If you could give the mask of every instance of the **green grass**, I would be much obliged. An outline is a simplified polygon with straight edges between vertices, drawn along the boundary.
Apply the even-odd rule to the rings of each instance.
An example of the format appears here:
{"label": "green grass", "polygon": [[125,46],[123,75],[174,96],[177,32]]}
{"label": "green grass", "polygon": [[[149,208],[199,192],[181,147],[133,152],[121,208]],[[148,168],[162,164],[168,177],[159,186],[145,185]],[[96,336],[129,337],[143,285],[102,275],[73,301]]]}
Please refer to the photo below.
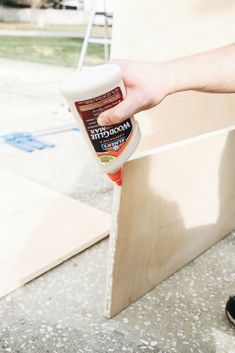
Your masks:
{"label": "green grass", "polygon": [[[84,25],[78,24],[80,25],[56,25],[50,24],[52,25],[46,25],[42,28],[38,27],[36,24],[30,23],[8,22],[10,23],[0,22],[0,31],[1,29],[8,30],[26,30],[47,31],[55,31],[68,32],[72,32],[84,35],[87,27],[84,23]],[[103,36],[104,32],[104,30],[101,26],[95,25],[94,25],[92,30],[92,34],[96,36]],[[108,34],[111,35],[111,27],[109,27],[108,30]]]}
{"label": "green grass", "polygon": [[[27,37],[17,37],[5,36],[0,38],[0,57],[18,60],[25,60],[35,62],[57,65],[71,67],[76,67],[78,60],[82,44],[82,39],[62,38]],[[91,44],[90,43],[85,62],[86,65],[96,65],[104,63],[103,45]]]}

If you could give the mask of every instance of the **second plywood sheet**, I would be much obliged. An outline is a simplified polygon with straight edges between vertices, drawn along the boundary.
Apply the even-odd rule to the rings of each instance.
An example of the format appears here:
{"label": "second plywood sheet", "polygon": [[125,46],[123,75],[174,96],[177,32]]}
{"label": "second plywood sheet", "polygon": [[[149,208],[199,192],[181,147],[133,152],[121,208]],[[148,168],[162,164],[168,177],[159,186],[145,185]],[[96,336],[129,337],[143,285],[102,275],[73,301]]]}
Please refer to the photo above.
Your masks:
{"label": "second plywood sheet", "polygon": [[90,246],[108,235],[109,231],[110,216],[103,212],[51,190],[36,183],[14,174],[3,170],[0,174],[0,297],[6,294],[65,260]]}

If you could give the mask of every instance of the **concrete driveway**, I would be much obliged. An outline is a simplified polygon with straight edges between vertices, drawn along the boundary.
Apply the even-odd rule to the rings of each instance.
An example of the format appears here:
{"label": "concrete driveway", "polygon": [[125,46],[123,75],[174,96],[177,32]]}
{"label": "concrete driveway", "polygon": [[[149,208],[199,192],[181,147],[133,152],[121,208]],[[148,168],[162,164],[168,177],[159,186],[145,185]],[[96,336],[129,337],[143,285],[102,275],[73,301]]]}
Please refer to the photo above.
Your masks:
{"label": "concrete driveway", "polygon": [[[110,211],[112,185],[98,171],[79,132],[75,131],[67,132],[40,137],[41,139],[56,144],[55,148],[26,153],[4,144],[0,144],[0,165],[58,191],[72,196],[104,210]],[[59,86],[63,79],[73,73],[73,69],[10,60],[0,59],[0,108],[1,112],[0,127],[0,135],[21,131],[37,132],[43,129],[51,129],[76,124],[72,116],[68,111],[63,99],[59,92]]]}

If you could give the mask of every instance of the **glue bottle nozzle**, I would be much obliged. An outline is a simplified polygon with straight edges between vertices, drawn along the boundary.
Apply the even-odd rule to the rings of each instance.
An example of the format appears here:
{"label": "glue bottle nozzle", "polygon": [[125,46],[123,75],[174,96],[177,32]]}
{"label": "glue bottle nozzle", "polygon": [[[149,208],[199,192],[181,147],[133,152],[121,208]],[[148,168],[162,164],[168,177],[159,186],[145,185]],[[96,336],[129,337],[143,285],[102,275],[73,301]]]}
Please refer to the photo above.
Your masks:
{"label": "glue bottle nozzle", "polygon": [[112,173],[109,173],[107,174],[109,178],[119,186],[123,185],[122,184],[122,168],[119,169]]}

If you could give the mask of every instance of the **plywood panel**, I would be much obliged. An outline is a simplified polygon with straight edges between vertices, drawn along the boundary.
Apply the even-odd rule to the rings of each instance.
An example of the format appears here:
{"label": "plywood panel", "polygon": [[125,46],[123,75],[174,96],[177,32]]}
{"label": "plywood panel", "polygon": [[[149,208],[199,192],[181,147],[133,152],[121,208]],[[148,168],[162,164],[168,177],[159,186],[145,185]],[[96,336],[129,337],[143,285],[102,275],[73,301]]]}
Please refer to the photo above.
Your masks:
{"label": "plywood panel", "polygon": [[109,229],[110,216],[107,214],[68,197],[62,195],[47,188],[7,171],[2,171],[0,174],[0,297],[8,293],[32,279],[62,262],[72,256],[85,249],[108,235]]}
{"label": "plywood panel", "polygon": [[146,1],[138,0],[120,0],[115,2],[115,8],[114,25],[112,35],[113,40],[112,47],[112,56],[130,59],[148,60],[157,61],[168,60],[178,56],[188,55],[234,42],[234,36],[235,24],[234,20],[235,10],[235,4],[233,0],[206,0],[178,0],[176,3],[171,0],[150,0]]}
{"label": "plywood panel", "polygon": [[[235,4],[233,0],[222,1],[218,0],[181,0],[174,2],[170,0],[152,0],[144,1],[120,0],[115,3],[116,6],[114,20],[112,48],[112,57],[140,60],[162,61],[203,51],[226,45],[234,42],[235,24]],[[218,95],[190,92],[183,92],[169,97],[156,108],[138,115],[141,126],[143,137],[138,151],[146,151],[155,147],[174,142],[233,125],[235,121],[235,95]]]}
{"label": "plywood panel", "polygon": [[235,228],[235,165],[234,161],[235,139],[235,131],[229,132],[224,131],[204,139],[198,140],[164,150],[155,151],[153,155],[147,156],[128,162],[124,168],[124,181],[122,189],[116,188],[116,195],[110,243],[110,256],[106,303],[106,316],[111,317],[132,303],[163,280],[229,233]]}
{"label": "plywood panel", "polygon": [[143,137],[136,153],[146,152],[154,148],[166,145],[207,133],[229,127],[235,125],[235,94],[210,94],[194,92],[191,91],[178,93],[169,97],[157,107],[147,112],[143,112],[139,114],[139,121]]}

